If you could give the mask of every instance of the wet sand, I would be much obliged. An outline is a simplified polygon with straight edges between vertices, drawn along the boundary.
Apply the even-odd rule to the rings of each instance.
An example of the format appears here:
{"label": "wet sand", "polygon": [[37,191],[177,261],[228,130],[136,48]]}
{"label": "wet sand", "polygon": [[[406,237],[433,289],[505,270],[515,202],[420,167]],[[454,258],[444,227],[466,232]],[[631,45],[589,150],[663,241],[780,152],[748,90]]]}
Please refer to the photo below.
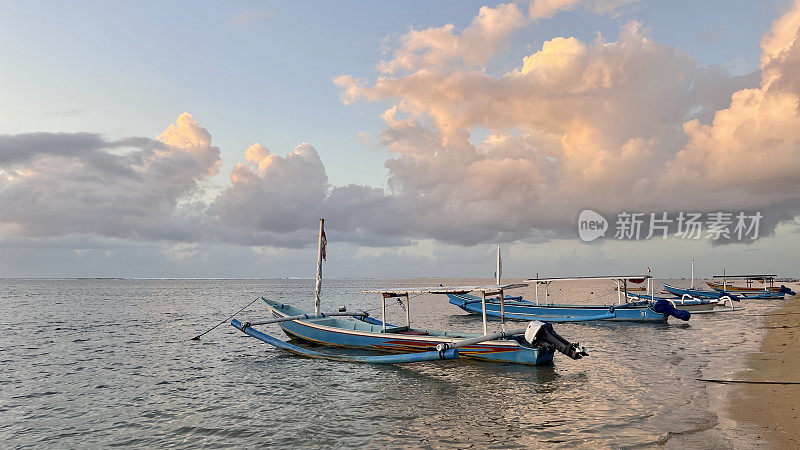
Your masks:
{"label": "wet sand", "polygon": [[[764,447],[794,449],[800,448],[800,385],[758,384],[739,384],[728,391],[733,417],[743,427],[755,425],[762,435],[756,436],[749,436]],[[763,326],[767,329],[759,352],[749,355],[747,359],[748,370],[736,378],[752,381],[800,382],[800,295],[787,297],[783,307],[764,317]],[[731,442],[734,447],[739,447],[742,443]],[[796,284],[792,289],[797,290]]]}

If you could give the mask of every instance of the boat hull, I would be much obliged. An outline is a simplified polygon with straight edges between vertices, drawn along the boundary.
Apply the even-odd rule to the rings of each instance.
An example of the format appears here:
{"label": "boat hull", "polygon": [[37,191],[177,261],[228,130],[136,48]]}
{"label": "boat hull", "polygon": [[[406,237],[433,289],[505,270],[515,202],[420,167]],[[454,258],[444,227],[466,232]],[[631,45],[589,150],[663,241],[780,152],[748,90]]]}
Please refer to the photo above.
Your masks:
{"label": "boat hull", "polygon": [[764,288],[744,287],[728,285],[724,286],[721,284],[710,282],[706,282],[712,289],[717,290],[724,290],[730,292],[760,293],[765,291],[774,292],[778,292],[781,288],[778,286],[771,286],[766,289]]}
{"label": "boat hull", "polygon": [[[408,330],[403,327],[387,328],[387,332],[382,331],[382,325],[375,325],[349,318],[318,318],[282,322],[278,324],[285,334],[294,339],[321,345],[366,349],[383,352],[394,353],[425,352],[434,351],[438,343],[452,343],[471,337],[477,334],[421,330]],[[540,365],[553,362],[554,351],[527,346],[516,340],[505,340],[489,341],[459,348],[459,357],[483,361],[532,365]],[[267,309],[276,318],[286,317],[307,313],[296,308],[270,300],[264,299]]]}
{"label": "boat hull", "polygon": [[707,282],[715,291],[723,293],[728,293],[736,295],[742,298],[755,299],[785,299],[785,294],[780,291],[781,287],[770,287],[769,290],[753,288],[748,288],[727,286],[725,291],[722,289],[722,285]]}
{"label": "boat hull", "polygon": [[[538,320],[554,322],[572,322],[601,320],[608,321],[646,322],[667,323],[667,316],[651,309],[648,302],[643,302],[639,304],[611,305],[575,305],[537,304],[527,301],[508,300],[504,302],[504,311],[506,319],[521,320]],[[470,313],[477,314],[482,314],[482,308],[481,299],[470,295],[448,294],[449,302]],[[494,298],[486,299],[486,316],[499,318],[501,316],[499,299]]]}
{"label": "boat hull", "polygon": [[666,291],[678,297],[682,297],[684,295],[700,298],[717,299],[727,296],[733,296],[744,299],[784,299],[784,294],[775,292],[759,291],[759,293],[753,292],[739,292],[735,293],[727,291],[716,290],[710,291],[694,289],[683,289],[664,284],[664,287]]}
{"label": "boat hull", "polygon": [[628,297],[635,301],[652,299],[652,301],[666,300],[672,302],[676,309],[688,311],[694,314],[701,313],[719,312],[726,311],[741,310],[741,308],[733,308],[731,302],[729,306],[717,299],[688,299],[670,298],[646,295],[646,296],[632,293],[628,293]]}

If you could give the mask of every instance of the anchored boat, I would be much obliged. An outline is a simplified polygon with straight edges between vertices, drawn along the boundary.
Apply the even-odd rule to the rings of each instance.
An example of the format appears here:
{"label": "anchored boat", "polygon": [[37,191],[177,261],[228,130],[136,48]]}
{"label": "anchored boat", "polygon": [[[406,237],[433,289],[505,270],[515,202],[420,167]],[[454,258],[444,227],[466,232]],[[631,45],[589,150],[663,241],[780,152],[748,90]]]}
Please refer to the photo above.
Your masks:
{"label": "anchored boat", "polygon": [[[281,349],[310,358],[319,358],[342,361],[388,364],[462,358],[484,361],[537,365],[552,362],[555,350],[575,359],[579,359],[588,354],[582,345],[569,342],[557,334],[550,324],[532,321],[524,328],[506,329],[504,323],[500,332],[489,333],[485,320],[483,334],[454,331],[437,331],[412,328],[409,293],[460,294],[479,291],[482,296],[498,294],[502,296],[505,290],[526,286],[522,284],[419,288],[397,288],[363,291],[380,294],[383,304],[383,315],[380,321],[370,317],[367,313],[350,313],[342,312],[327,314],[320,312],[322,276],[322,262],[325,258],[324,220],[320,219],[320,231],[314,313],[262,297],[272,318],[260,321],[244,322],[234,319],[231,325],[248,335]],[[380,356],[335,354],[319,352],[282,341],[254,328],[255,326],[276,323],[289,337],[303,342],[335,347],[358,348],[393,354]],[[388,298],[405,299],[406,325],[401,327],[387,324],[385,314]]]}
{"label": "anchored boat", "polygon": [[[779,287],[774,287],[774,280],[777,275],[718,275],[713,278],[722,280],[722,284],[707,282],[705,283],[714,289],[712,291],[704,290],[695,287],[694,258],[691,261],[691,283],[689,289],[679,288],[664,283],[664,290],[678,298],[683,298],[687,296],[691,298],[702,299],[719,299],[727,297],[737,302],[740,298],[753,299],[783,299],[785,294],[795,295],[795,293],[783,285]],[[727,284],[728,279],[742,279],[746,280],[747,288],[731,286]],[[766,286],[761,289],[751,287],[754,281],[761,281]]]}
{"label": "anchored boat", "polygon": [[[618,275],[612,276],[541,278],[524,280],[528,283],[535,283],[535,301],[525,300],[521,297],[497,297],[493,298],[477,297],[473,295],[452,293],[448,294],[449,302],[468,312],[476,314],[482,314],[503,319],[524,320],[536,320],[550,322],[582,322],[599,320],[666,323],[669,315],[688,321],[690,313],[678,309],[670,302],[665,300],[652,302],[648,300],[630,301],[625,286],[628,280],[645,278],[649,283],[650,276],[634,275],[635,276]],[[545,292],[545,299],[549,297],[548,292],[550,283],[568,281],[585,281],[588,280],[612,280],[618,283],[618,303],[613,305],[567,304],[556,304],[538,301],[539,289],[543,285]]]}

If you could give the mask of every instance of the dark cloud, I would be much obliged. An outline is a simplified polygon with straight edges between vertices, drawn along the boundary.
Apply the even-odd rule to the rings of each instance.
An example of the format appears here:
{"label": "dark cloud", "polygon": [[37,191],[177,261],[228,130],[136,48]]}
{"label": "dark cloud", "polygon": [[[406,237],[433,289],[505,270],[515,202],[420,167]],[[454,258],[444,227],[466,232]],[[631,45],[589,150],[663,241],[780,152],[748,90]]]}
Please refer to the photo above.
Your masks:
{"label": "dark cloud", "polygon": [[219,160],[219,149],[210,145],[210,135],[186,113],[156,140],[141,137],[109,142],[99,135],[86,133],[34,133],[11,136],[0,136],[0,222],[18,236],[56,236],[87,233],[120,238],[145,239],[162,236],[180,238],[174,229],[170,233],[162,229],[176,217],[187,213],[176,210],[179,200],[194,189],[199,181],[215,173]]}

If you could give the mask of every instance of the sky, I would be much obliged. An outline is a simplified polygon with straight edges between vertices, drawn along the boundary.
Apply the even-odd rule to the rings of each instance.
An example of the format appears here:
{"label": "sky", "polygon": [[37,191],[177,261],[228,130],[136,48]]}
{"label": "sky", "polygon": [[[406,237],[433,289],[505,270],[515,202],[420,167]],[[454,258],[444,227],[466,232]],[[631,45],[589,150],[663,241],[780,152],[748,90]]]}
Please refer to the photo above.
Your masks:
{"label": "sky", "polygon": [[[767,271],[796,276],[800,240],[800,70],[800,5],[789,0],[763,1],[536,0],[512,3],[461,1],[421,2],[0,2],[0,277],[312,277],[315,267],[317,218],[325,217],[329,244],[326,274],[345,277],[492,276],[496,244],[503,246],[505,276],[560,276],[653,270],[656,277],[686,276],[692,257],[700,274]],[[668,239],[616,240],[613,230],[621,212],[678,216],[681,212],[746,214],[763,216],[757,239],[682,239],[674,221]],[[583,243],[577,232],[579,212],[595,210],[610,223],[605,238]]]}

